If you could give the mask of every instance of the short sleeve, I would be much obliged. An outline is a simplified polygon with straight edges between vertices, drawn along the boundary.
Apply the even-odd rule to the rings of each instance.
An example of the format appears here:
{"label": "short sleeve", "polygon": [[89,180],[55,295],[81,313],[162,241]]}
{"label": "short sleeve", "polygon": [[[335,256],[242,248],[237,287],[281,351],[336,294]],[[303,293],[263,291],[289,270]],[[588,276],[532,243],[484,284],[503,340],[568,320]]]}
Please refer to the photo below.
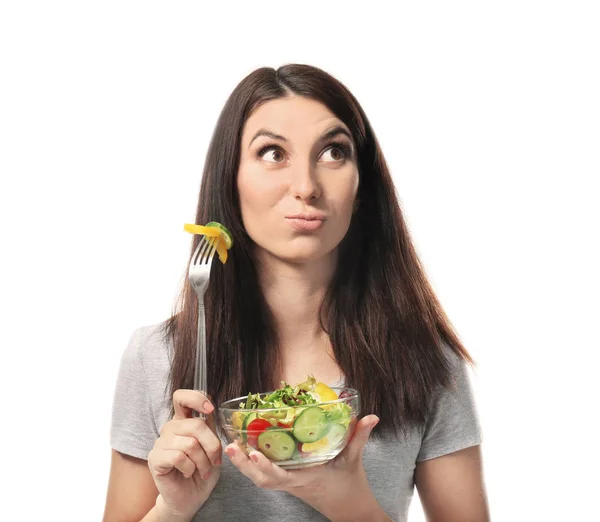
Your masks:
{"label": "short sleeve", "polygon": [[122,453],[147,460],[150,451],[159,435],[157,431],[152,408],[151,395],[141,353],[143,337],[141,328],[135,331],[130,338],[121,358],[113,399],[110,435],[110,443],[112,448]]}
{"label": "short sleeve", "polygon": [[417,462],[434,458],[466,448],[480,444],[482,440],[482,432],[479,420],[475,398],[469,376],[467,363],[452,351],[449,347],[445,346],[451,364],[452,380],[450,387],[441,389],[435,399],[427,422],[424,430]]}

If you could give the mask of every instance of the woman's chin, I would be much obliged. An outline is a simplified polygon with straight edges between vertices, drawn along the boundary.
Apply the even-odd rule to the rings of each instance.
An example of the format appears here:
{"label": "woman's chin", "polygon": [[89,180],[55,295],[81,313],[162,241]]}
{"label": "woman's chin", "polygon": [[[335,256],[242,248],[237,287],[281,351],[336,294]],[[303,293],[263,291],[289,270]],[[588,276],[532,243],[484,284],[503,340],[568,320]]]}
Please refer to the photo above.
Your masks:
{"label": "woman's chin", "polygon": [[305,264],[323,261],[331,256],[333,248],[324,248],[324,245],[320,244],[316,245],[308,245],[286,245],[280,248],[270,249],[264,252],[270,257],[291,264]]}
{"label": "woman's chin", "polygon": [[329,256],[324,256],[322,252],[317,252],[310,254],[309,253],[303,254],[299,254],[294,256],[290,255],[282,256],[280,258],[281,260],[290,264],[301,265],[313,264],[325,260],[323,259]]}
{"label": "woman's chin", "polygon": [[325,257],[322,250],[313,250],[306,249],[301,251],[291,251],[273,252],[274,257],[284,262],[295,264],[299,264],[312,263],[320,260]]}

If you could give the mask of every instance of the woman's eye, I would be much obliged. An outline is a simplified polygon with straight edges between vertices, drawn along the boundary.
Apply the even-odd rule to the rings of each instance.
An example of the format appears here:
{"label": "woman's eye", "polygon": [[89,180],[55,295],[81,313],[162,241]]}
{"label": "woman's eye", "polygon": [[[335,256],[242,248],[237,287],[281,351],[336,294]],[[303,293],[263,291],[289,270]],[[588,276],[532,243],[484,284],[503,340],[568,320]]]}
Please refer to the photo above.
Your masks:
{"label": "woman's eye", "polygon": [[285,157],[282,151],[272,146],[263,148],[259,151],[258,156],[263,159],[269,162],[278,163],[282,161]]}
{"label": "woman's eye", "polygon": [[332,160],[325,160],[328,161],[336,161],[334,162],[342,161],[346,159],[350,156],[350,150],[348,146],[344,144],[340,143],[331,145],[324,151],[323,155],[325,155],[329,152],[331,156]]}
{"label": "woman's eye", "polygon": [[[322,154],[321,157],[326,156],[329,152],[330,158],[325,157],[325,162],[340,162],[348,159],[351,155],[351,150],[350,146],[343,143],[335,143],[329,145]],[[275,163],[282,163],[285,159],[285,154],[281,149],[274,145],[267,145],[259,150],[257,154],[258,158],[262,159],[268,162]]]}

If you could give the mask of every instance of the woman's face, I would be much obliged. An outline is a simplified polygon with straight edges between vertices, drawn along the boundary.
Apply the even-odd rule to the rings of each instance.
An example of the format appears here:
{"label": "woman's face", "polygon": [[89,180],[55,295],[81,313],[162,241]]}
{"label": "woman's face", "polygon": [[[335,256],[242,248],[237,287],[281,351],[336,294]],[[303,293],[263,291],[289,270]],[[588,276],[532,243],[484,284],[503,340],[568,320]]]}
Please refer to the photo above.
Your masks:
{"label": "woman's face", "polygon": [[354,145],[349,130],[328,108],[316,101],[297,96],[267,101],[257,108],[248,119],[243,129],[240,164],[237,181],[243,222],[248,234],[263,252],[289,262],[304,262],[317,260],[333,252],[348,230],[358,189],[359,177]]}

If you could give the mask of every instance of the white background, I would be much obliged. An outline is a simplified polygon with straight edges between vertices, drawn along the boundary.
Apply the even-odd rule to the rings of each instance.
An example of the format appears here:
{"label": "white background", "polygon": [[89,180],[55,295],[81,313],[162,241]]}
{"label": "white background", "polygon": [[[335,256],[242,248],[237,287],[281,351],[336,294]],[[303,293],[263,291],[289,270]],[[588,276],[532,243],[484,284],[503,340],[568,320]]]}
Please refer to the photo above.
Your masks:
{"label": "white background", "polygon": [[[599,18],[590,1],[401,3],[394,11],[384,2],[329,4],[305,1],[292,3],[174,2],[4,2],[0,8],[0,220],[2,245],[0,291],[3,324],[1,378],[3,499],[2,520],[92,521],[101,519],[109,467],[109,430],[112,393],[121,354],[134,328],[159,322],[169,314],[185,268],[191,236],[182,230],[183,223],[193,221],[205,151],[222,105],[237,83],[255,68],[300,61],[322,67],[347,85],[360,101],[375,130],[393,174],[414,241],[440,299],[478,365],[473,378],[484,435],[484,468],[494,521],[589,520],[596,511],[599,430],[595,424],[599,374],[592,361],[598,348],[598,193],[600,129]],[[410,521],[424,521],[416,492]]]}

